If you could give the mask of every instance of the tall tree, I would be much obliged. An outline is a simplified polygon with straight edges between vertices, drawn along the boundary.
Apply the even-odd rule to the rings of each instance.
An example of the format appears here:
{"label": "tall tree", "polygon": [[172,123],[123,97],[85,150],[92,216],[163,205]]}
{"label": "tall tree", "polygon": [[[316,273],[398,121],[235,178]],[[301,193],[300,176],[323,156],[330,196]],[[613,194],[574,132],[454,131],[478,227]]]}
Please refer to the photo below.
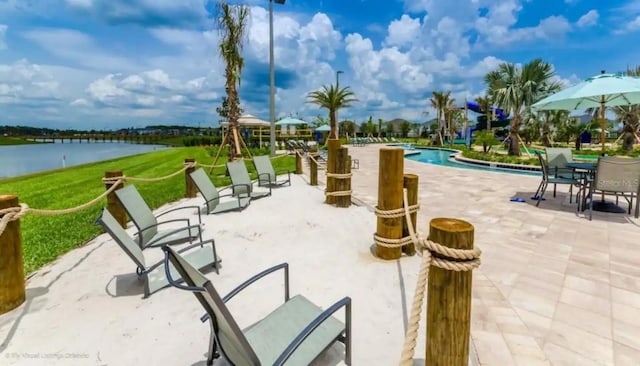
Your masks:
{"label": "tall tree", "polygon": [[322,108],[327,109],[329,113],[330,125],[331,129],[328,138],[331,139],[338,139],[337,130],[336,112],[340,109],[350,107],[353,102],[358,100],[354,98],[355,94],[347,86],[339,89],[333,85],[324,85],[321,90],[312,91],[307,96],[307,103],[315,104]]}
{"label": "tall tree", "polygon": [[439,146],[443,144],[443,135],[445,131],[447,125],[447,111],[453,106],[454,100],[450,97],[451,91],[444,92],[436,91],[432,91],[432,98],[430,99],[431,105],[436,110],[437,114],[437,121],[438,129],[434,143],[434,144]]}
{"label": "tall tree", "polygon": [[495,102],[500,107],[508,114],[512,114],[509,135],[509,155],[520,155],[520,142],[519,132],[522,125],[522,115],[526,108],[547,95],[560,89],[560,83],[553,81],[555,71],[552,65],[540,59],[535,59],[522,66],[511,63],[503,63],[499,65],[497,70],[492,71],[485,76],[485,81],[488,85],[488,91],[490,96]]}
{"label": "tall tree", "polygon": [[220,55],[225,63],[225,87],[227,95],[227,100],[228,110],[224,111],[228,114],[228,119],[230,128],[228,136],[229,144],[229,160],[233,160],[238,157],[242,156],[241,149],[238,120],[240,113],[239,105],[240,103],[238,91],[241,79],[241,75],[244,65],[244,59],[242,55],[243,44],[246,37],[246,29],[249,12],[249,7],[242,5],[230,5],[224,2],[218,2],[216,5],[216,23],[218,27],[220,38],[218,47]]}

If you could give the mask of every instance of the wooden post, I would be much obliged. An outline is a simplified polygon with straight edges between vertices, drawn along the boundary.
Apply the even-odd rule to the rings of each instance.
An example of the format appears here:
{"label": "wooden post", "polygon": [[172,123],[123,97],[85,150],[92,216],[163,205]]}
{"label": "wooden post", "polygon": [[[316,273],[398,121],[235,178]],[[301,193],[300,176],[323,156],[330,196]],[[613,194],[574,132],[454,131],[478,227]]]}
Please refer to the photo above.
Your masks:
{"label": "wooden post", "polygon": [[[190,198],[196,197],[197,193],[196,188],[191,178],[190,174],[195,171],[195,166],[190,166],[192,167],[187,167],[185,171],[185,186],[186,188],[185,197]],[[186,164],[190,164],[195,163],[195,159],[193,158],[185,158],[184,163]]]}
{"label": "wooden post", "polygon": [[[378,207],[381,210],[390,210],[402,208],[403,204],[403,192],[404,150],[400,148],[380,148],[379,160]],[[402,223],[403,217],[389,218],[378,217],[376,234],[381,237],[389,239],[400,239],[402,236],[403,227]],[[384,247],[380,245],[376,245],[375,252],[376,256],[383,259],[396,259],[400,258],[402,253],[401,247],[391,248]]]}
{"label": "wooden post", "polygon": [[302,158],[301,151],[297,149],[295,150],[296,156],[296,165],[295,174],[301,174],[303,173],[302,164]]}
{"label": "wooden post", "polygon": [[[444,365],[457,366],[468,365],[469,359],[469,348],[471,307],[472,271],[455,272],[431,266],[429,270],[427,297],[427,306],[426,365]],[[474,226],[466,221],[449,218],[436,218],[430,221],[429,240],[453,249],[473,249],[474,241]]]}
{"label": "wooden post", "polygon": [[311,154],[309,155],[310,175],[310,185],[313,186],[317,186],[318,184],[318,167],[317,160],[314,159],[317,157],[317,154]]}
{"label": "wooden post", "polygon": [[[6,313],[21,305],[25,300],[25,281],[21,237],[20,224],[19,219],[8,223],[4,231],[0,236],[0,314]],[[19,201],[17,195],[0,195],[0,209],[4,209],[12,207],[19,207]]]}
{"label": "wooden post", "polygon": [[[404,178],[403,187],[407,189],[408,201],[408,205],[411,206],[417,204],[418,200],[418,176],[414,174],[404,174]],[[406,245],[402,247],[402,251],[408,255],[412,256],[416,254],[415,247],[413,243]],[[402,221],[403,225],[403,237],[409,236],[409,232],[407,222],[405,217]],[[411,214],[411,220],[414,230],[417,230],[417,212]]]}
{"label": "wooden post", "polygon": [[[327,165],[326,169],[327,173],[335,173],[336,157],[337,149],[341,146],[340,139],[330,139],[327,141],[328,153]],[[331,177],[326,177],[326,192],[335,192],[335,179]],[[334,204],[336,200],[336,196],[326,196],[325,202],[328,204]]]}
{"label": "wooden post", "polygon": [[[127,225],[127,215],[125,210],[116,199],[115,191],[107,195],[107,209],[114,217],[122,227],[126,229]],[[122,177],[122,170],[114,170],[112,171],[105,171],[105,178]],[[114,183],[105,183],[106,190],[109,190]],[[119,187],[117,189],[123,188],[123,183],[118,183]]]}
{"label": "wooden post", "polygon": [[[336,173],[341,174],[347,174],[351,172],[350,158],[348,154],[348,147],[341,147],[337,149],[336,158]],[[349,191],[351,188],[351,179],[350,178],[346,179],[335,179],[335,191]],[[349,207],[351,203],[351,194],[346,196],[336,196],[336,206],[343,208]]]}

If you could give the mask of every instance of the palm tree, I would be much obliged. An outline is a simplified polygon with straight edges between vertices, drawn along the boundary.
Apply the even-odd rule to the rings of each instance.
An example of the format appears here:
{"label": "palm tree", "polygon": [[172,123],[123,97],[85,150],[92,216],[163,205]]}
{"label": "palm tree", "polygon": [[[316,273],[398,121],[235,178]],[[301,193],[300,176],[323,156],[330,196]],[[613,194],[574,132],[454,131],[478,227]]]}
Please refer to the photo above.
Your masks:
{"label": "palm tree", "polygon": [[242,156],[241,149],[238,120],[240,114],[239,105],[240,104],[238,90],[240,83],[241,75],[244,65],[244,59],[241,53],[246,35],[246,27],[249,14],[249,7],[241,5],[232,5],[222,2],[218,2],[216,6],[216,21],[220,34],[219,53],[225,63],[225,87],[227,94],[228,117],[230,129],[228,137],[230,149],[229,152],[229,161]]}
{"label": "palm tree", "polygon": [[[631,151],[638,138],[637,132],[640,127],[639,121],[640,119],[640,105],[632,105],[630,106],[621,106],[613,107],[612,109],[615,114],[617,119],[623,122],[623,132],[622,136],[623,142],[623,150],[627,151]],[[640,77],[640,66],[636,66],[635,68],[627,68],[626,75],[636,77]]]}
{"label": "palm tree", "polygon": [[339,89],[333,85],[324,85],[321,90],[310,92],[307,96],[307,103],[316,104],[322,108],[326,108],[329,112],[330,125],[331,129],[328,138],[331,139],[338,139],[336,125],[337,127],[336,113],[339,109],[350,107],[353,102],[358,100],[354,98],[355,94],[347,86]]}
{"label": "palm tree", "polygon": [[560,89],[560,84],[551,80],[555,75],[555,71],[552,65],[540,59],[535,59],[521,67],[511,63],[501,63],[497,70],[492,71],[485,76],[485,81],[488,85],[489,96],[508,114],[512,114],[509,134],[509,155],[520,156],[520,138],[519,133],[522,123],[522,114],[526,108],[547,95]]}
{"label": "palm tree", "polygon": [[[431,105],[437,112],[437,132],[434,144],[440,146],[443,142],[443,134],[446,122],[446,112],[453,103],[453,101],[450,97],[450,91],[446,92],[434,91],[432,93],[433,96],[430,100]],[[445,122],[441,121],[445,117]]]}

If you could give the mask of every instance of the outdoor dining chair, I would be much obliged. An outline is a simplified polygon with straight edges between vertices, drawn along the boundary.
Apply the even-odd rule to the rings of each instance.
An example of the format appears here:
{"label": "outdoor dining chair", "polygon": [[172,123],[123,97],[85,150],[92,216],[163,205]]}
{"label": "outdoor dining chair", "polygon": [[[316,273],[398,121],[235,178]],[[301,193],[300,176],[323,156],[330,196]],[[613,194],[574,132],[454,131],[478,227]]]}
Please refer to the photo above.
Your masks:
{"label": "outdoor dining chair", "polygon": [[[547,167],[550,175],[556,177],[570,178],[574,178],[574,170],[568,167],[567,164],[573,162],[572,151],[570,148],[556,148],[546,147],[545,151]],[[554,198],[555,196],[555,184],[554,186]]]}
{"label": "outdoor dining chair", "polygon": [[537,199],[536,206],[538,206],[542,200],[547,188],[549,184],[554,184],[554,198],[556,195],[556,185],[560,184],[563,185],[569,185],[569,189],[570,203],[572,199],[572,194],[573,185],[578,185],[580,184],[579,180],[572,177],[570,178],[560,176],[550,175],[547,163],[539,151],[535,151],[535,153],[541,166],[542,180],[538,187],[534,196],[534,199]]}
{"label": "outdoor dining chair", "polygon": [[[348,296],[336,302],[324,311],[301,294],[289,298],[289,268],[286,262],[268,269],[252,277],[234,289],[224,297],[220,296],[212,282],[171,248],[165,245],[165,268],[169,268],[170,261],[184,280],[185,286],[173,280],[173,274],[167,270],[167,277],[172,286],[184,290],[191,291],[207,312],[201,319],[204,323],[208,319],[211,327],[207,365],[212,365],[214,358],[223,357],[229,364],[246,366],[297,365],[308,365],[337,341],[345,344],[345,364],[351,365],[351,300]],[[284,270],[284,302],[264,318],[244,329],[240,328],[227,306],[227,302],[239,293],[260,279],[279,270]],[[345,323],[335,318],[332,314],[345,307]]]}
{"label": "outdoor dining chair", "polygon": [[628,213],[631,214],[634,198],[636,199],[636,204],[634,216],[637,219],[640,215],[640,208],[638,205],[638,197],[640,194],[640,159],[636,158],[629,158],[623,157],[612,156],[608,157],[599,157],[594,179],[591,181],[589,189],[589,220],[592,220],[593,204],[593,198],[594,192],[601,192],[605,194],[611,194],[616,196],[616,204],[618,201],[618,197],[621,196],[628,202]]}

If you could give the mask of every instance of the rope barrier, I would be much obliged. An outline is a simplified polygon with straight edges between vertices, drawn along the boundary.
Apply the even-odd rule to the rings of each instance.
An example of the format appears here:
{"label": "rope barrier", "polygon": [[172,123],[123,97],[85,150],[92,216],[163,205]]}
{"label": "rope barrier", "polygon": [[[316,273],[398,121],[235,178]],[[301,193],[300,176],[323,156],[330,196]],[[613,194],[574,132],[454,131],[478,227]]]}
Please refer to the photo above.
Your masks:
{"label": "rope barrier", "polygon": [[[413,359],[420,322],[422,308],[424,300],[430,265],[452,271],[471,271],[479,266],[481,251],[477,248],[467,250],[450,248],[420,236],[414,229],[410,214],[418,212],[419,205],[409,205],[407,188],[403,190],[404,207],[400,209],[384,210],[376,208],[375,212],[377,217],[390,218],[405,217],[410,236],[398,239],[383,238],[374,233],[374,242],[378,245],[391,248],[401,247],[405,245],[413,244],[417,251],[422,257],[417,283],[414,294],[409,320],[409,325],[405,337],[400,359],[400,366],[413,366]],[[438,254],[437,258],[432,254]]]}
{"label": "rope barrier", "polygon": [[130,181],[135,182],[156,182],[168,179],[178,175],[182,173],[187,169],[192,167],[196,167],[198,164],[194,162],[184,163],[183,168],[175,172],[165,176],[153,178],[135,177],[131,177],[123,175],[118,177],[114,177],[102,178],[103,183],[107,184],[111,184],[117,180],[121,180],[124,182]]}
{"label": "rope barrier", "polygon": [[[20,204],[20,207],[12,207],[0,210],[0,234],[1,236],[9,222],[17,220],[23,217],[28,213],[47,216],[60,215],[74,213],[85,209],[97,203],[115,190],[122,184],[128,181],[147,182],[155,182],[165,180],[176,176],[191,168],[198,166],[211,167],[223,167],[226,165],[207,165],[195,162],[185,162],[183,168],[175,172],[165,176],[153,178],[133,177],[123,175],[118,177],[103,177],[101,181],[105,184],[111,184],[110,188],[97,197],[90,201],[75,207],[64,209],[54,210],[30,208],[27,204]],[[273,158],[283,157],[287,155],[282,155]]]}
{"label": "rope barrier", "polygon": [[20,207],[13,207],[0,210],[0,214],[2,217],[0,220],[0,234],[1,236],[9,222],[17,220],[23,217],[28,213],[46,216],[51,216],[67,214],[78,212],[87,208],[97,203],[109,194],[116,190],[123,181],[122,180],[118,180],[107,190],[97,197],[90,201],[75,207],[64,209],[54,210],[30,208],[27,204],[20,204]]}

